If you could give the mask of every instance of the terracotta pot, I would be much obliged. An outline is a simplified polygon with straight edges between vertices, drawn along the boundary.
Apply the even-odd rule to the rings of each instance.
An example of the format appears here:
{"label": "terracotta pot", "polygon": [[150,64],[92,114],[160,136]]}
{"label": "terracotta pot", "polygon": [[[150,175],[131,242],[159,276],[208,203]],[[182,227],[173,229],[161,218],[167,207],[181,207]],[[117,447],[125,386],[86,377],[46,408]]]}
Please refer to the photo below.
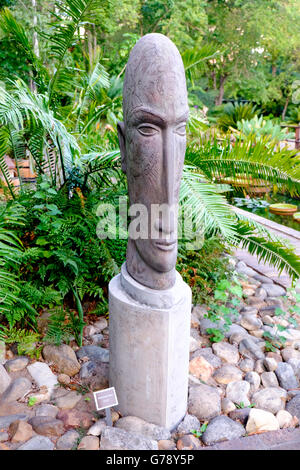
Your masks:
{"label": "terracotta pot", "polygon": [[271,213],[282,215],[291,215],[297,212],[299,210],[298,209],[296,205],[288,204],[281,203],[283,204],[273,204],[269,206],[269,209]]}

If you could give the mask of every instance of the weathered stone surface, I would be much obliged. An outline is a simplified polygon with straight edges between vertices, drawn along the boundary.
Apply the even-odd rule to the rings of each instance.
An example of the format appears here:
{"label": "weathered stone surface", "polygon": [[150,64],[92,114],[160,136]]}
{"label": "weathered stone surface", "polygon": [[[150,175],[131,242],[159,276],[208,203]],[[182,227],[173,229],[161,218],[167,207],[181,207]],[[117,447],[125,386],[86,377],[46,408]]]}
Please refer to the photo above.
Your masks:
{"label": "weathered stone surface", "polygon": [[231,419],[235,421],[239,421],[242,425],[246,425],[249,416],[250,410],[250,408],[248,407],[246,408],[236,409],[229,413],[230,420]]}
{"label": "weathered stone surface", "polygon": [[263,386],[266,387],[278,387],[279,385],[277,378],[274,372],[270,371],[272,372],[263,372],[261,375],[261,381]]}
{"label": "weathered stone surface", "polygon": [[217,342],[219,343],[214,343],[212,346],[213,352],[224,361],[231,364],[237,364],[239,360],[239,355],[238,351],[236,347],[228,343],[224,342]]}
{"label": "weathered stone surface", "polygon": [[176,446],[174,441],[170,440],[162,440],[158,441],[158,449],[161,450],[176,450]]}
{"label": "weathered stone surface", "polygon": [[0,401],[0,405],[3,403],[12,402],[17,400],[25,396],[31,389],[32,384],[31,383],[28,379],[24,377],[20,377],[20,378],[15,379],[6,389],[2,395]]}
{"label": "weathered stone surface", "polygon": [[100,419],[90,427],[87,433],[88,435],[99,436],[101,435],[106,426],[106,423],[104,419]]}
{"label": "weathered stone surface", "polygon": [[8,433],[4,431],[2,431],[4,432],[0,431],[0,442],[4,442],[9,440],[10,437]]}
{"label": "weathered stone surface", "polygon": [[226,414],[228,414],[233,411],[236,410],[236,406],[235,405],[232,401],[225,397],[226,398],[222,398],[221,403],[222,412]]}
{"label": "weathered stone surface", "polygon": [[24,369],[27,365],[29,361],[29,359],[28,358],[24,356],[20,356],[20,357],[6,361],[4,365],[5,369],[9,372],[16,372]]}
{"label": "weathered stone surface", "polygon": [[11,436],[11,441],[14,442],[22,442],[26,441],[32,437],[33,431],[31,425],[25,421],[19,420],[17,420],[10,424],[9,428],[9,432]]}
{"label": "weathered stone surface", "polygon": [[274,431],[279,429],[279,424],[277,420],[274,415],[270,412],[261,409],[257,409],[253,408],[250,412],[246,428],[247,433],[250,434],[261,432],[270,431]]}
{"label": "weathered stone surface", "polygon": [[179,436],[182,435],[191,433],[192,430],[200,430],[201,425],[200,422],[197,417],[189,414],[186,414],[186,415],[183,420],[178,426],[176,431]]}
{"label": "weathered stone surface", "polygon": [[187,434],[183,436],[177,441],[177,449],[180,450],[200,450],[202,446],[198,438],[197,438],[192,434]]}
{"label": "weathered stone surface", "polygon": [[56,406],[61,409],[71,409],[75,407],[77,403],[81,400],[81,395],[74,391],[70,391],[66,393],[66,394],[55,399]]}
{"label": "weathered stone surface", "polygon": [[250,383],[250,394],[252,394],[257,391],[260,385],[260,381],[261,381],[259,374],[257,372],[253,371],[254,372],[249,372],[245,375],[244,380]]}
{"label": "weathered stone surface", "polygon": [[266,290],[262,287],[260,287],[256,290],[255,295],[255,297],[260,300],[263,301],[267,298],[267,294]]}
{"label": "weathered stone surface", "polygon": [[200,420],[208,420],[220,414],[221,410],[221,405],[220,396],[216,389],[207,385],[202,384],[200,385],[194,386],[190,389],[188,406],[188,410],[189,414],[196,416]]}
{"label": "weathered stone surface", "polygon": [[241,380],[243,375],[242,373],[237,367],[230,364],[224,364],[221,368],[217,369],[214,374],[213,377],[219,384],[227,384],[234,381]]}
{"label": "weathered stone surface", "polygon": [[42,436],[35,436],[23,444],[19,446],[17,450],[53,450],[54,448],[54,444],[48,437]]}
{"label": "weathered stone surface", "polygon": [[293,417],[288,411],[284,410],[280,410],[276,415],[276,418],[279,424],[279,426],[281,429],[291,427],[293,427]]}
{"label": "weathered stone surface", "polygon": [[28,415],[24,414],[13,414],[11,415],[5,416],[1,416],[0,419],[0,429],[8,429],[11,423],[22,420],[22,421],[26,421],[28,419]]}
{"label": "weathered stone surface", "polygon": [[88,357],[90,361],[97,362],[109,362],[109,350],[101,347],[92,345],[87,345],[89,346],[84,346],[80,348],[80,349],[76,351],[76,355],[78,359],[82,359],[84,357]]}
{"label": "weathered stone surface", "polygon": [[189,371],[192,375],[205,382],[207,382],[213,373],[214,369],[210,363],[203,357],[202,356],[198,356],[191,360],[189,364]]}
{"label": "weathered stone surface", "polygon": [[134,433],[126,432],[125,430],[106,426],[101,436],[100,447],[101,450],[158,450],[158,446],[157,442],[144,436],[139,435]]}
{"label": "weathered stone surface", "polygon": [[297,350],[291,347],[287,347],[283,349],[282,348],[281,353],[282,357],[284,361],[288,362],[291,359],[299,359],[300,361],[300,351]]}
{"label": "weathered stone surface", "polygon": [[80,369],[80,365],[72,348],[67,345],[63,344],[59,346],[50,345],[46,345],[43,349],[43,356],[45,360],[49,363],[53,363],[57,368],[59,373],[63,373],[68,375],[71,377],[77,374]]}
{"label": "weathered stone surface", "polygon": [[264,364],[264,360],[258,360],[255,362],[255,366],[254,371],[258,373],[259,374],[261,374],[266,371]]}
{"label": "weathered stone surface", "polygon": [[115,426],[120,429],[122,429],[128,432],[139,434],[155,440],[170,439],[171,435],[169,430],[160,426],[154,425],[156,424],[149,423],[137,417],[131,416],[120,418],[117,422]]}
{"label": "weathered stone surface", "polygon": [[108,383],[109,367],[108,363],[104,363],[89,361],[83,364],[80,370],[79,376],[83,384],[89,386],[91,390],[100,390],[108,387]]}
{"label": "weathered stone surface", "polygon": [[[224,332],[226,338],[231,338],[234,334],[236,338],[238,336],[241,337],[245,337],[249,334],[248,333],[243,327],[236,323],[232,323],[232,325],[230,325],[229,329]],[[233,344],[231,341],[229,342],[232,344]],[[238,321],[237,319],[236,321]]]}
{"label": "weathered stone surface", "polygon": [[254,340],[248,337],[243,339],[242,340],[239,344],[239,351],[242,356],[247,357],[253,359],[264,359],[264,354],[254,341]]}
{"label": "weathered stone surface", "polygon": [[64,426],[62,421],[58,419],[52,418],[48,416],[36,416],[27,421],[29,422],[36,433],[44,435],[56,436],[60,436],[62,435],[64,430]]}
{"label": "weathered stone surface", "polygon": [[258,309],[256,307],[252,306],[244,306],[241,310],[241,314],[244,315],[249,315],[253,316],[257,315],[258,311]]}
{"label": "weathered stone surface", "polygon": [[69,430],[58,439],[56,443],[56,449],[61,450],[71,450],[77,448],[77,445],[80,437],[79,433],[75,430]]}
{"label": "weathered stone surface", "polygon": [[246,406],[250,406],[250,402],[248,397],[250,390],[250,385],[248,381],[234,381],[236,382],[231,382],[227,385],[226,390],[226,397],[236,404],[240,404],[243,403],[245,407]]}
{"label": "weathered stone surface", "polygon": [[262,390],[256,392],[252,397],[252,402],[255,403],[256,407],[263,410],[268,411],[275,414],[279,411],[285,407],[286,395],[287,397],[286,391],[280,388],[273,387],[269,387]]}
{"label": "weathered stone surface", "polygon": [[57,378],[55,374],[51,370],[47,363],[37,361],[29,365],[27,369],[30,374],[39,387],[46,387],[51,394],[57,384]]}
{"label": "weathered stone surface", "polygon": [[227,440],[241,437],[245,435],[245,430],[243,426],[239,423],[231,419],[226,416],[218,416],[211,420],[202,436],[202,440],[206,445],[210,445]]}
{"label": "weathered stone surface", "polygon": [[0,395],[7,389],[11,382],[11,378],[1,363],[0,365]]}
{"label": "weathered stone surface", "polygon": [[92,335],[90,338],[92,342],[92,345],[101,346],[103,344],[104,346],[104,335],[99,333]]}
{"label": "weathered stone surface", "polygon": [[266,357],[263,362],[264,365],[267,371],[272,372],[276,370],[278,362],[277,364],[277,362],[274,358]]}
{"label": "weathered stone surface", "polygon": [[59,411],[58,407],[51,404],[41,404],[36,407],[35,415],[38,416],[47,416],[55,419]]}
{"label": "weathered stone surface", "polygon": [[202,357],[207,360],[206,361],[210,363],[213,368],[217,368],[221,366],[223,364],[222,363],[221,359],[212,352],[212,348],[208,347],[207,348],[203,348],[199,349],[192,354],[192,359],[194,359],[196,357]]}
{"label": "weathered stone surface", "polygon": [[57,416],[57,419],[62,420],[66,428],[81,427],[85,428],[89,428],[93,423],[93,416],[89,413],[74,409],[68,410],[60,410]]}
{"label": "weathered stone surface", "polygon": [[244,358],[246,359],[241,360],[238,366],[243,372],[249,372],[253,371],[254,367],[255,364],[253,359],[248,358]]}
{"label": "weathered stone surface", "polygon": [[221,330],[219,331],[223,331],[224,323],[225,323],[224,320],[222,320],[215,322],[214,322],[209,319],[205,318],[200,321],[200,331],[201,335],[209,334],[207,333],[207,329],[213,328],[215,329],[217,328]]}
{"label": "weathered stone surface", "polygon": [[262,287],[266,292],[269,297],[278,297],[283,296],[287,293],[286,292],[284,288],[280,286],[275,284],[264,283],[263,282]]}
{"label": "weathered stone surface", "polygon": [[196,339],[192,336],[190,336],[190,345],[189,349],[190,353],[192,353],[194,352],[201,347],[201,342]]}
{"label": "weathered stone surface", "polygon": [[247,314],[242,317],[241,322],[242,327],[250,331],[253,330],[258,330],[262,325],[262,321],[254,315]]}
{"label": "weathered stone surface", "polygon": [[108,324],[107,320],[103,317],[102,317],[94,323],[93,326],[96,330],[100,332],[106,328],[107,328]]}
{"label": "weathered stone surface", "polygon": [[71,381],[70,377],[68,375],[64,374],[59,374],[57,378],[58,382],[61,384],[65,385],[69,385]]}
{"label": "weathered stone surface", "polygon": [[283,362],[279,363],[275,371],[275,373],[278,379],[279,383],[281,387],[287,390],[294,389],[298,388],[299,384],[299,382],[295,375],[294,371],[291,365],[287,363]]}
{"label": "weathered stone surface", "polygon": [[[253,278],[265,284],[273,284],[273,281],[268,277],[260,274],[256,272],[255,273],[253,276]],[[263,284],[262,285],[263,287]]]}
{"label": "weathered stone surface", "polygon": [[296,359],[292,358],[293,359],[289,359],[288,363],[291,365],[297,378],[300,380],[300,359]]}
{"label": "weathered stone surface", "polygon": [[86,436],[84,437],[83,437],[79,444],[77,448],[77,450],[99,450],[100,445],[99,438],[96,436]]}
{"label": "weathered stone surface", "polygon": [[300,422],[300,394],[298,394],[288,402],[286,406],[286,411],[288,411],[292,416],[296,416]]}

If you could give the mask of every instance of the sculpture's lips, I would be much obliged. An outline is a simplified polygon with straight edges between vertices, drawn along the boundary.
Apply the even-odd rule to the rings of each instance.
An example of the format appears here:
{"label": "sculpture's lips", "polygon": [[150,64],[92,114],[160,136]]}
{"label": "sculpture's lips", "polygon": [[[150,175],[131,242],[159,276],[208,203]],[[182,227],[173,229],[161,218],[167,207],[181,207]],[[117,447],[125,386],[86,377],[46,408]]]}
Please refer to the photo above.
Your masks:
{"label": "sculpture's lips", "polygon": [[154,244],[156,247],[164,251],[169,251],[173,250],[176,244],[176,240],[157,240],[159,241],[155,241]]}

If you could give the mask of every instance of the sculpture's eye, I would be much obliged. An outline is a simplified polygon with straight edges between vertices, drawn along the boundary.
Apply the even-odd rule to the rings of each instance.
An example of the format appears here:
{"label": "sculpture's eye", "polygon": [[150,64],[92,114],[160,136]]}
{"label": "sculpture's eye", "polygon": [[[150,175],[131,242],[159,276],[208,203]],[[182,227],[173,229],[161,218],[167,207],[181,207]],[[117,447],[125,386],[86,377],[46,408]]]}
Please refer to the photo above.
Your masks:
{"label": "sculpture's eye", "polygon": [[138,131],[143,135],[147,136],[151,136],[155,135],[158,131],[156,128],[148,124],[143,124],[139,126],[138,127]]}
{"label": "sculpture's eye", "polygon": [[186,124],[184,123],[179,124],[176,128],[175,131],[175,132],[181,136],[185,136],[186,134]]}

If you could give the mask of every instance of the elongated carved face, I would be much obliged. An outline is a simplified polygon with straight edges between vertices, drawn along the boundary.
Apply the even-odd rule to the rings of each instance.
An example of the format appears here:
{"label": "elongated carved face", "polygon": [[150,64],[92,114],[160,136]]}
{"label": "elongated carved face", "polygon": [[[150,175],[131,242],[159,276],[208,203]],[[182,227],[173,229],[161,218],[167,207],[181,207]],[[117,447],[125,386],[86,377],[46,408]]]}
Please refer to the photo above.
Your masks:
{"label": "elongated carved face", "polygon": [[175,267],[177,256],[177,210],[181,177],[186,147],[186,123],[188,116],[188,105],[184,69],[180,55],[174,44],[165,36],[158,34],[149,34],[140,39],[132,51],[127,66],[124,83],[123,100],[124,122],[118,125],[123,170],[127,175],[130,204],[132,217],[137,215],[143,228],[140,237],[133,237],[129,229],[129,240],[127,254],[127,270],[136,280],[149,287],[163,289],[171,286],[175,280]]}

